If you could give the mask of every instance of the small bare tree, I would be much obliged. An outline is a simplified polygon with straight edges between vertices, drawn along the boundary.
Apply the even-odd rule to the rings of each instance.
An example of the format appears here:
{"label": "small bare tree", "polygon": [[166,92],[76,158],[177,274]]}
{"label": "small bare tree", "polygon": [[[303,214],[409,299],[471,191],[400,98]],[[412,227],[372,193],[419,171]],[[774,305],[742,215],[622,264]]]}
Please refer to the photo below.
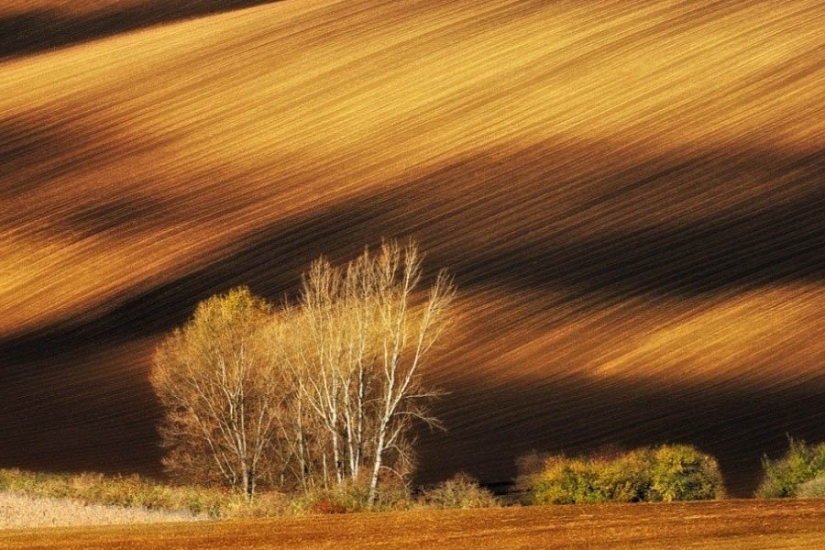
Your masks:
{"label": "small bare tree", "polygon": [[269,304],[251,295],[248,289],[240,288],[208,299],[198,306],[193,318],[182,328],[174,331],[156,350],[151,380],[165,413],[161,429],[163,444],[171,450],[164,462],[169,473],[191,479],[219,479],[234,488],[241,490],[251,499],[255,492],[260,473],[277,453],[289,390],[282,372],[277,369],[267,339],[261,337],[261,330],[274,321]]}
{"label": "small bare tree", "polygon": [[418,308],[414,307],[415,290],[421,280],[421,259],[415,246],[411,242],[402,250],[395,244],[384,244],[374,263],[376,276],[375,295],[378,308],[378,336],[380,353],[377,367],[375,371],[378,390],[378,410],[373,434],[374,452],[369,491],[369,502],[374,504],[379,476],[386,455],[393,450],[403,457],[407,449],[405,445],[411,426],[411,421],[417,419],[434,425],[435,419],[428,415],[427,406],[429,400],[435,395],[424,382],[421,372],[426,356],[444,329],[449,318],[446,314],[455,292],[454,286],[444,270],[439,273],[423,303]]}

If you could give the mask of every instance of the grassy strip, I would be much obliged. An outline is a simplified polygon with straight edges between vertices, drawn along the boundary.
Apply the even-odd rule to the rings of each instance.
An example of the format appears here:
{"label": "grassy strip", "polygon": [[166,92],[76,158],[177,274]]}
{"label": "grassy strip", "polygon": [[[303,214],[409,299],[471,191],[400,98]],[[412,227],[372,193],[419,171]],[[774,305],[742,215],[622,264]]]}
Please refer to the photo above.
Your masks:
{"label": "grassy strip", "polygon": [[107,476],[97,473],[59,474],[23,471],[18,469],[2,469],[0,473],[0,491],[34,497],[68,498],[84,503],[173,512],[181,512],[212,517],[228,517],[248,515],[262,515],[265,508],[272,508],[274,499],[269,495],[264,495],[255,503],[246,503],[242,497],[220,490],[190,486],[174,486],[162,484],[137,475],[121,476]]}
{"label": "grassy strip", "polygon": [[[213,518],[282,516],[360,512],[368,510],[366,492],[357,488],[345,488],[330,490],[320,490],[291,495],[275,492],[259,493],[251,503],[242,495],[226,490],[194,486],[180,486],[163,484],[137,475],[121,476],[107,476],[99,473],[61,474],[33,472],[16,469],[1,469],[0,474],[0,491],[32,497],[70,498],[83,503],[182,513]],[[459,474],[414,498],[403,488],[385,492],[371,511],[453,508],[478,508],[499,506],[498,501],[472,478]]]}

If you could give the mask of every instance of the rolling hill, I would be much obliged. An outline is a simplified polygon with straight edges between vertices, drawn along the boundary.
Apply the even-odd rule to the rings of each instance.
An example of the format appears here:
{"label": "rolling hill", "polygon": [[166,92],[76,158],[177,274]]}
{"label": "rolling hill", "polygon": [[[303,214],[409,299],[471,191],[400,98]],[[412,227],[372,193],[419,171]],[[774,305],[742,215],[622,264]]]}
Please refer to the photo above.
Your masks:
{"label": "rolling hill", "polygon": [[459,285],[458,318],[427,375],[448,394],[436,406],[448,432],[422,433],[419,482],[435,481],[461,468],[493,483],[513,477],[515,458],[532,449],[573,453],[604,447],[688,441],[719,457],[734,494],[749,494],[757,480],[760,456],[785,449],[787,434],[812,440],[825,439],[825,40],[825,6],[815,0],[695,2],[486,0],[478,2],[288,0],[274,3],[201,1],[181,9],[176,2],[12,0],[0,10],[0,107],[0,464],[32,468],[159,472],[158,406],[147,381],[153,347],[165,333],[189,318],[197,301],[239,283],[275,301],[295,290],[301,271],[321,253],[342,261],[386,237],[415,237],[427,253],[428,268],[448,267]]}

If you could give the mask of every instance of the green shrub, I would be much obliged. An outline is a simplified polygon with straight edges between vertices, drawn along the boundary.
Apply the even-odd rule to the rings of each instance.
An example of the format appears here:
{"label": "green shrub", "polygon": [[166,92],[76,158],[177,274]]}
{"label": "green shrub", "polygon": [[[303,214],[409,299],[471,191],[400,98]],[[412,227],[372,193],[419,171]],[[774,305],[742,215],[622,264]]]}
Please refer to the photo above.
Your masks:
{"label": "green shrub", "polygon": [[676,445],[674,446],[662,446],[655,451],[652,479],[648,500],[661,500],[667,502],[678,500],[703,500],[716,499],[724,497],[723,481],[717,462],[714,458],[700,452],[692,446]]}
{"label": "green shrub", "polygon": [[597,470],[599,466],[586,459],[570,459],[560,456],[548,458],[545,463],[545,469],[535,479],[533,490],[533,499],[536,504],[571,504],[605,502],[606,498],[598,488]]}
{"label": "green shrub", "polygon": [[654,457],[652,451],[648,449],[638,449],[619,456],[612,460],[603,460],[598,463],[597,485],[600,493],[605,496],[605,501],[618,502],[640,502],[647,499],[653,482],[651,473],[654,462]]}
{"label": "green shrub", "polygon": [[543,471],[532,476],[532,502],[539,504],[566,504],[714,499],[724,497],[722,477],[715,459],[689,446],[662,446],[656,449],[639,449],[612,457],[584,458],[569,459],[562,456],[553,456],[545,459]]}
{"label": "green shrub", "polygon": [[463,509],[476,508],[487,508],[499,506],[499,502],[491,492],[481,487],[476,479],[464,473],[460,472],[451,478],[438,484],[433,488],[423,493],[419,499],[420,503],[426,507],[443,509],[448,508],[459,508]]}
{"label": "green shrub", "polygon": [[757,497],[768,498],[780,498],[797,496],[798,492],[803,484],[816,478],[825,475],[825,442],[812,447],[808,445],[803,441],[790,438],[788,451],[782,458],[775,460],[770,460],[766,455],[763,459],[763,466],[764,474],[763,479],[756,493]]}

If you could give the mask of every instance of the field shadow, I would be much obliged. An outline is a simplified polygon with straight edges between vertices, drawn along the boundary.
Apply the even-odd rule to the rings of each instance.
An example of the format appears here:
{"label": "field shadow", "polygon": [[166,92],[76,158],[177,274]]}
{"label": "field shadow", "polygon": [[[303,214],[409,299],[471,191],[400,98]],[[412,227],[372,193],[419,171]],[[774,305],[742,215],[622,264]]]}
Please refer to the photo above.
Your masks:
{"label": "field shadow", "polygon": [[[301,272],[321,253],[343,261],[384,238],[413,236],[422,243],[430,270],[448,266],[460,288],[547,291],[573,298],[591,294],[598,300],[619,300],[632,297],[694,297],[797,282],[818,283],[825,280],[825,152],[791,154],[769,150],[708,151],[692,156],[657,157],[634,166],[596,173],[594,185],[564,181],[565,173],[552,171],[561,154],[550,148],[525,150],[509,155],[479,155],[446,164],[418,177],[288,219],[273,222],[216,254],[214,260],[182,277],[157,282],[147,290],[127,292],[102,305],[29,332],[0,339],[2,374],[0,425],[11,426],[2,445],[5,464],[102,469],[109,463],[156,473],[160,451],[153,431],[158,410],[146,378],[150,355],[126,353],[132,343],[158,336],[187,320],[199,300],[240,283],[275,301],[295,293]],[[581,380],[525,386],[485,387],[481,380],[447,388],[454,393],[439,407],[446,424],[458,427],[444,435],[422,436],[423,480],[464,468],[490,482],[513,475],[513,458],[531,448],[575,452],[608,442],[631,446],[673,440],[694,443],[719,456],[736,494],[745,494],[754,486],[759,456],[785,446],[785,435],[823,439],[824,395],[805,384],[793,390],[754,388],[643,388]],[[89,231],[117,231],[146,217],[139,204],[93,209],[70,222]],[[695,216],[661,217],[657,223],[633,224],[637,215],[666,207],[674,193]],[[738,191],[743,182],[756,182],[726,208],[703,208],[707,200]],[[78,370],[90,373],[66,389],[49,381],[64,375],[70,381]],[[755,184],[774,180],[783,184],[767,191]],[[86,358],[104,355],[93,369]],[[54,424],[55,413],[73,421]],[[128,374],[118,367],[124,362],[133,365]],[[98,388],[98,398],[82,397]],[[563,183],[548,181],[555,173]]]}
{"label": "field shadow", "polygon": [[482,254],[469,260],[457,270],[460,279],[469,282],[504,284],[515,287],[561,288],[579,293],[604,292],[621,297],[655,294],[686,296],[730,290],[743,290],[777,284],[800,282],[821,282],[825,276],[825,251],[821,245],[825,236],[825,193],[815,192],[792,201],[745,214],[635,231],[616,230],[580,240],[546,239],[518,244],[490,254]]}
{"label": "field shadow", "polygon": [[[0,200],[7,204],[26,195],[45,189],[60,191],[67,185],[67,180],[75,179],[84,174],[127,158],[151,152],[168,144],[169,137],[144,139],[126,134],[116,123],[95,121],[91,122],[69,111],[46,113],[21,113],[0,120],[0,164],[4,168],[0,174]],[[16,213],[10,208],[3,211],[7,223],[11,223],[17,218],[7,215]],[[72,190],[66,189],[65,193],[72,194]]]}
{"label": "field shadow", "polygon": [[[655,159],[653,177],[642,168],[635,172],[615,173],[601,195],[584,183],[570,194],[585,197],[559,209],[558,190],[535,169],[546,158],[553,159],[552,151],[528,151],[492,162],[480,156],[445,167],[404,185],[390,186],[287,219],[277,220],[245,236],[243,240],[215,253],[215,260],[177,279],[162,281],[144,292],[126,294],[76,319],[68,318],[25,335],[9,336],[0,342],[0,355],[25,357],[32,350],[96,345],[100,335],[117,342],[165,331],[183,321],[203,297],[242,283],[275,302],[295,291],[302,271],[321,253],[341,262],[388,237],[416,237],[427,254],[428,276],[441,267],[449,268],[460,288],[488,287],[556,291],[573,297],[590,294],[616,299],[644,296],[692,297],[796,282],[813,283],[825,281],[825,150],[803,156],[783,155],[775,151],[709,152],[695,158]],[[628,228],[637,212],[660,209],[657,197],[670,192],[675,170],[694,165],[704,174],[708,155],[725,165],[736,163],[751,173],[739,173],[736,180],[784,177],[785,185],[796,193],[778,198],[770,192],[749,194],[746,186],[740,200],[724,210],[677,220],[663,218],[654,223]],[[175,206],[137,200],[83,205],[71,210],[55,224],[62,232],[126,231],[129,226],[147,224],[151,230],[175,222]],[[729,192],[718,176],[695,178],[689,169],[681,177],[691,184],[686,194],[704,186],[708,196]],[[458,178],[458,174],[477,175],[478,181]],[[688,210],[703,202],[684,202]],[[775,159],[766,167],[764,158]],[[49,345],[35,344],[45,338]]]}
{"label": "field shadow", "polygon": [[152,26],[275,2],[280,0],[199,0],[183,2],[172,0],[147,0],[142,2],[122,4],[86,13],[64,13],[58,10],[40,9],[0,17],[0,60],[47,51]]}
{"label": "field shadow", "polygon": [[[751,496],[761,478],[761,456],[779,457],[787,448],[787,435],[811,441],[824,440],[825,380],[812,381],[801,387],[774,389],[746,384],[675,386],[596,381],[586,377],[569,377],[564,380],[538,380],[533,384],[491,384],[465,377],[441,386],[446,393],[435,405],[434,413],[447,428],[447,432],[419,432],[417,484],[432,484],[462,470],[493,486],[505,487],[515,481],[517,459],[532,451],[578,456],[608,447],[629,449],[641,446],[674,443],[692,444],[719,459],[729,493],[738,497]],[[54,357],[50,365],[23,365],[13,386],[5,384],[0,393],[3,400],[0,466],[52,471],[101,471],[109,473],[135,472],[160,477],[162,451],[155,428],[161,410],[141,369],[124,372],[124,365],[136,360],[126,352],[111,352],[92,361],[78,353]],[[117,383],[99,380],[100,370],[121,374]]]}
{"label": "field shadow", "polygon": [[[0,122],[0,165],[4,166],[0,178],[0,228],[14,231],[23,228],[32,237],[32,222],[38,222],[42,238],[79,239],[107,232],[116,232],[122,237],[137,232],[153,231],[174,223],[179,215],[175,201],[128,191],[129,186],[136,187],[132,181],[106,181],[94,186],[82,185],[82,175],[108,167],[126,158],[147,154],[165,145],[163,139],[140,140],[124,136],[114,124],[92,124],[73,120],[70,115],[32,116],[27,114],[10,117]],[[70,200],[53,200],[59,194],[67,196]],[[116,178],[118,173],[114,170],[111,177]]]}
{"label": "field shadow", "polygon": [[49,179],[44,177],[33,177],[27,172],[32,171],[44,172],[42,164],[49,159],[62,156],[73,148],[77,148],[88,142],[91,136],[72,130],[61,124],[54,124],[42,119],[36,121],[28,120],[24,117],[14,117],[0,120],[0,163],[3,167],[2,182],[0,189],[0,200],[10,200],[41,188],[48,183]]}
{"label": "field shadow", "polygon": [[597,381],[586,377],[572,377],[565,380],[537,381],[533,384],[505,384],[490,386],[465,380],[447,386],[448,396],[436,406],[436,413],[450,429],[446,432],[424,432],[420,434],[419,459],[425,468],[418,480],[422,483],[432,483],[463,470],[491,485],[505,486],[513,481],[517,473],[516,460],[532,451],[573,456],[595,452],[607,448],[629,449],[667,443],[692,444],[720,460],[727,488],[734,497],[751,497],[761,478],[761,457],[766,454],[774,458],[787,451],[788,435],[810,441],[822,441],[825,437],[822,421],[825,402],[825,379],[821,378],[801,387],[777,389],[745,384],[674,386]]}
{"label": "field shadow", "polygon": [[147,378],[145,368],[146,348],[127,345],[120,347],[103,344],[96,349],[84,348],[64,353],[56,353],[43,360],[10,365],[5,362],[2,375],[5,385],[0,390],[0,420],[4,428],[0,431],[0,467],[12,467],[57,472],[99,471],[105,473],[138,473],[155,476],[161,475],[161,450],[155,425],[160,416],[160,409]]}

